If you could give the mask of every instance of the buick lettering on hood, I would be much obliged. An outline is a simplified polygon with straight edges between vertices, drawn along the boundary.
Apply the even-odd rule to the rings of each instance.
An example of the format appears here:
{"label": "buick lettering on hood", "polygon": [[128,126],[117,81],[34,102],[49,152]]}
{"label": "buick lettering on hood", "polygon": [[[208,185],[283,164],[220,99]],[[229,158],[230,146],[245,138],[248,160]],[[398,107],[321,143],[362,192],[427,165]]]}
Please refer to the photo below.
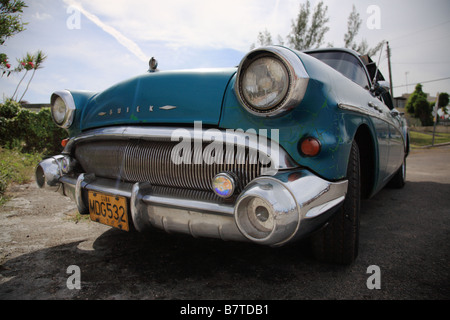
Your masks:
{"label": "buick lettering on hood", "polygon": [[155,228],[189,234],[195,237],[210,237],[277,247],[299,240],[309,240],[317,260],[349,265],[358,255],[360,200],[373,196],[388,183],[399,188],[404,186],[409,145],[408,129],[403,114],[394,108],[388,84],[370,57],[345,49],[320,49],[301,52],[281,46],[269,46],[255,49],[244,56],[239,66],[234,68],[169,71],[158,71],[156,60],[152,58],[148,72],[117,84],[101,92],[60,90],[51,95],[51,109],[54,122],[69,132],[62,153],[42,161],[36,169],[36,180],[39,187],[51,188],[74,200],[81,214],[89,214],[92,220],[126,231],[150,232]]}

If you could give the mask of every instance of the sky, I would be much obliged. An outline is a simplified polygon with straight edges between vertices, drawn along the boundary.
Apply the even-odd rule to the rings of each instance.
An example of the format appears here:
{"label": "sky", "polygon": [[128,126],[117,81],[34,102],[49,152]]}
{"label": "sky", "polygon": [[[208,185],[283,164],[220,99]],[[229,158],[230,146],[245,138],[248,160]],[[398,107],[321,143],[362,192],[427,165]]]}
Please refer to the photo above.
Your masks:
{"label": "sky", "polygon": [[[25,0],[28,6],[23,12],[23,21],[27,23],[26,30],[8,39],[0,48],[0,52],[7,54],[13,67],[17,65],[16,59],[22,58],[27,52],[34,53],[41,49],[47,56],[42,68],[37,71],[23,100],[33,103],[48,103],[52,92],[63,89],[101,91],[119,82],[146,72],[148,68],[148,60],[154,56],[158,61],[160,70],[169,70],[226,67],[236,66],[256,41],[258,33],[265,30],[270,32],[275,42],[278,36],[286,40],[300,7],[307,0],[158,0]],[[416,83],[422,83],[424,91],[433,96],[438,92],[450,92],[450,0],[324,0],[330,19],[323,46],[343,47],[348,17],[354,4],[363,21],[356,42],[365,39],[371,47],[383,40],[388,41],[391,51],[391,65],[394,96],[413,92]],[[0,77],[0,102],[12,95],[24,73]],[[380,71],[388,78],[387,56],[385,51],[379,56],[373,57],[374,62],[380,60]],[[24,91],[30,72],[19,88],[19,93]],[[319,0],[310,0],[312,8]]]}

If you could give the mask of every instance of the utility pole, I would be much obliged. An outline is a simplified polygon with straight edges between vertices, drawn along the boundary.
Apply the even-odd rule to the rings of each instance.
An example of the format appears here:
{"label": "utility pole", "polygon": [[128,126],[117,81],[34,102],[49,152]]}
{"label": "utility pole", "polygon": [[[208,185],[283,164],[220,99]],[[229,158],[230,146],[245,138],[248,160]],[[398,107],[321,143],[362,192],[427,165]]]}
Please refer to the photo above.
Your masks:
{"label": "utility pole", "polygon": [[434,121],[433,135],[432,140],[432,146],[434,146],[435,138],[436,125],[438,120],[438,111],[439,97],[439,93],[438,91],[434,109],[434,114],[435,112]]}
{"label": "utility pole", "polygon": [[408,85],[407,76],[409,73],[409,71],[405,72],[405,74],[406,88],[407,88],[406,93],[408,93],[409,89]]}
{"label": "utility pole", "polygon": [[391,53],[389,45],[389,43],[387,40],[387,51],[388,67],[389,75],[390,89],[392,98],[394,98],[393,85],[392,81],[391,64]]}

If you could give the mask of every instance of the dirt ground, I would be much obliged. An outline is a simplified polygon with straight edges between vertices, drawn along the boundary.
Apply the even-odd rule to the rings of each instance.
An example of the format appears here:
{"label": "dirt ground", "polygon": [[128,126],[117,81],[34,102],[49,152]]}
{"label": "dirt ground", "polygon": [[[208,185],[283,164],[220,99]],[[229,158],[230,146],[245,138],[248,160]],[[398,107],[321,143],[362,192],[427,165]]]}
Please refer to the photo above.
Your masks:
{"label": "dirt ground", "polygon": [[[403,190],[385,189],[372,199],[362,202],[360,254],[354,265],[344,267],[322,264],[312,259],[308,249],[303,244],[275,249],[243,243],[226,242],[212,239],[195,239],[189,236],[154,232],[149,234],[127,233],[78,217],[74,203],[57,193],[38,189],[34,183],[11,187],[8,192],[12,198],[0,210],[0,300],[19,299],[282,299],[450,299],[450,152],[449,148],[414,151],[408,159],[407,184]],[[367,287],[368,267],[374,265],[379,266],[381,273],[381,289],[371,290]],[[81,271],[80,288],[70,289],[67,284],[71,274],[67,269],[74,264]]]}

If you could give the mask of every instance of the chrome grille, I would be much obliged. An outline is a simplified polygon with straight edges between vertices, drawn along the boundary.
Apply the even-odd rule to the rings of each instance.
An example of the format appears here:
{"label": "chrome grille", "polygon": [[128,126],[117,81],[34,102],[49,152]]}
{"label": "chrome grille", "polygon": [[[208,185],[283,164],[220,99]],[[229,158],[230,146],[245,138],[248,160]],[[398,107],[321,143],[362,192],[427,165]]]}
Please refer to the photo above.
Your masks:
{"label": "chrome grille", "polygon": [[132,140],[94,141],[78,143],[75,148],[75,156],[85,173],[93,173],[99,177],[114,179],[129,182],[149,182],[154,185],[201,190],[211,190],[211,179],[220,172],[233,172],[239,181],[236,189],[240,190],[252,180],[260,175],[263,167],[258,161],[256,152],[249,152],[248,148],[237,150],[235,146],[234,152],[225,152],[225,147],[221,154],[211,154],[217,161],[213,164],[209,157],[206,162],[202,156],[209,144],[202,144],[202,152],[195,152],[196,149],[193,144],[190,164],[175,164],[170,157],[178,142],[138,140]]}

